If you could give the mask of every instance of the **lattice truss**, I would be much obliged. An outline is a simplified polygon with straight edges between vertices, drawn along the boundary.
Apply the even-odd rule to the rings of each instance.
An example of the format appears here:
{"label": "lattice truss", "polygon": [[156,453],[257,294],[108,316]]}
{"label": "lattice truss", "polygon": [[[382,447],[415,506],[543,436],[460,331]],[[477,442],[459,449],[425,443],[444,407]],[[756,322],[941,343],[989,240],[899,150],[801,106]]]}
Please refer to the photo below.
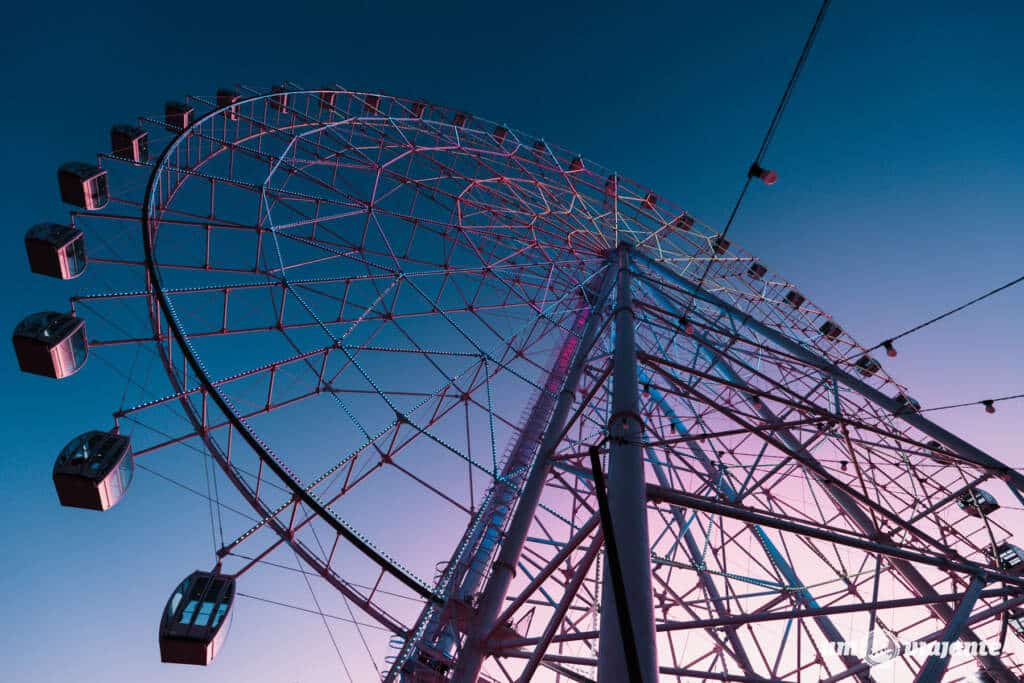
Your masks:
{"label": "lattice truss", "polygon": [[[128,381],[114,425],[132,435],[135,461],[158,470],[164,453],[199,449],[214,468],[215,547],[227,573],[268,572],[294,552],[318,582],[317,612],[351,609],[354,619],[330,627],[365,660],[349,664],[356,678],[440,680],[457,668],[475,628],[486,679],[595,679],[606,559],[588,448],[598,446],[607,462],[613,381],[616,246],[629,244],[631,279],[658,663],[664,680],[868,680],[865,662],[829,651],[828,641],[882,627],[903,641],[937,639],[976,574],[986,581],[961,637],[1003,639],[1024,580],[992,563],[993,548],[1012,536],[998,517],[958,506],[958,496],[979,485],[1009,503],[1018,485],[1005,467],[934,439],[903,386],[862,358],[866,351],[792,285],[671,202],[581,157],[505,126],[417,101],[338,89],[280,89],[247,92],[227,107],[212,97],[190,98],[198,119],[181,129],[156,116],[139,120],[160,158],[142,164],[103,154],[112,195],[108,207],[71,216],[88,240],[90,291],[72,298],[102,372]],[[494,622],[481,624],[478,609],[524,485],[534,467],[546,472],[514,575]],[[563,426],[549,426],[574,363],[581,374]],[[905,655],[890,663],[897,680],[909,680],[925,661]],[[542,437],[553,429],[557,447],[539,453]],[[1020,674],[1018,660],[1005,654],[1002,666]]]}

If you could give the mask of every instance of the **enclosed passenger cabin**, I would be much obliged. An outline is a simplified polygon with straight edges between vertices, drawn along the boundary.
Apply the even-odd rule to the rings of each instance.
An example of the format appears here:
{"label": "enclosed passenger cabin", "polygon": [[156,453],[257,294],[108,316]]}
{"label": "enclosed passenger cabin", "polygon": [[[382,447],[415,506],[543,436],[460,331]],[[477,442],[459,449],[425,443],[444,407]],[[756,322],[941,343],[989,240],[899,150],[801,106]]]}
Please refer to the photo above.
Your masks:
{"label": "enclosed passenger cabin", "polygon": [[731,246],[731,242],[723,237],[719,236],[714,239],[712,243],[713,247],[715,253],[719,255],[725,254]]}
{"label": "enclosed passenger cabin", "polygon": [[920,403],[912,397],[904,393],[900,392],[892,398],[900,404],[900,408],[897,412],[897,414],[909,412],[918,412],[922,409]]}
{"label": "enclosed passenger cabin", "polygon": [[806,300],[802,294],[795,290],[790,290],[784,298],[787,304],[797,310]]}
{"label": "enclosed passenger cabin", "polygon": [[76,437],[63,448],[54,464],[53,479],[60,503],[64,506],[104,511],[116,505],[124,496],[133,478],[133,462],[129,437],[112,432],[90,431]]}
{"label": "enclosed passenger cabin", "polygon": [[972,516],[979,517],[990,514],[999,509],[999,505],[993,495],[981,489],[976,488],[972,488],[961,494],[957,499],[958,507],[966,513]]}
{"label": "enclosed passenger cabin", "polygon": [[325,86],[320,94],[319,103],[320,109],[321,111],[334,108],[336,103],[338,93],[329,86]]}
{"label": "enclosed passenger cabin", "polygon": [[997,559],[998,568],[1009,573],[1019,573],[1024,572],[1024,550],[1013,544],[1005,542],[995,547],[995,555]]}
{"label": "enclosed passenger cabin", "polygon": [[879,371],[881,367],[877,360],[867,355],[863,355],[855,364],[860,374],[865,377],[870,377]]}
{"label": "enclosed passenger cabin", "polygon": [[366,113],[379,114],[380,96],[373,94],[365,96],[364,107]]}
{"label": "enclosed passenger cabin", "polygon": [[194,108],[184,103],[177,101],[167,101],[165,104],[165,129],[172,132],[186,129],[194,122],[195,114]]}
{"label": "enclosed passenger cabin", "polygon": [[112,155],[120,158],[127,159],[135,163],[144,163],[149,160],[148,139],[148,133],[140,127],[124,124],[119,124],[111,127],[111,143]]}
{"label": "enclosed passenger cabin", "polygon": [[223,88],[217,90],[216,97],[217,107],[221,109],[231,107],[225,113],[225,117],[230,120],[238,120],[237,102],[241,99],[237,90],[230,88]]}
{"label": "enclosed passenger cabin", "polygon": [[84,233],[73,226],[50,223],[43,223],[32,226],[25,234],[25,246],[31,271],[38,274],[64,279],[71,279],[77,277],[86,269],[86,259]]}
{"label": "enclosed passenger cabin", "polygon": [[1009,628],[1019,640],[1024,641],[1024,611],[1014,610],[1008,615],[1008,626]]}
{"label": "enclosed passenger cabin", "polygon": [[842,333],[842,327],[831,321],[827,321],[820,326],[819,330],[824,337],[830,340],[836,340]]}
{"label": "enclosed passenger cabin", "polygon": [[658,200],[658,198],[656,194],[652,192],[648,192],[645,197],[642,203],[643,207],[652,210],[655,206]]}
{"label": "enclosed passenger cabin", "polygon": [[69,314],[54,312],[39,312],[26,317],[16,327],[13,336],[13,343],[21,371],[59,379],[72,375],[84,365],[88,352],[84,321]]}
{"label": "enclosed passenger cabin", "polygon": [[58,182],[62,201],[89,210],[95,210],[103,208],[109,200],[107,176],[107,172],[100,167],[82,162],[70,162],[61,166],[58,170]]}
{"label": "enclosed passenger cabin", "polygon": [[747,272],[748,276],[755,280],[761,280],[767,273],[767,268],[757,261],[753,261],[749,266]]}
{"label": "enclosed passenger cabin", "polygon": [[954,459],[950,458],[947,452],[941,443],[935,440],[930,440],[924,445],[927,447],[935,461],[941,464],[950,465],[954,463]]}
{"label": "enclosed passenger cabin", "polygon": [[675,228],[685,231],[689,231],[693,227],[695,220],[691,215],[684,213],[675,220],[674,224]]}
{"label": "enclosed passenger cabin", "polygon": [[283,113],[287,113],[288,109],[288,103],[290,98],[289,93],[289,84],[279,84],[272,86],[271,92],[273,93],[270,99],[270,106],[274,109]]}
{"label": "enclosed passenger cabin", "polygon": [[411,106],[411,111],[413,118],[419,119],[423,116],[426,106],[423,102],[414,102]]}
{"label": "enclosed passenger cabin", "polygon": [[496,141],[499,145],[503,144],[508,134],[508,130],[505,126],[497,125],[492,134]]}
{"label": "enclosed passenger cabin", "polygon": [[583,161],[581,157],[577,156],[572,159],[569,166],[569,172],[575,172],[583,169],[584,165]]}
{"label": "enclosed passenger cabin", "polygon": [[462,112],[457,112],[453,118],[453,122],[456,127],[463,127],[467,122],[469,117],[466,113]]}
{"label": "enclosed passenger cabin", "polygon": [[618,192],[618,180],[617,175],[613,173],[614,174],[609,175],[605,182],[604,191],[607,197],[610,198],[616,196]]}
{"label": "enclosed passenger cabin", "polygon": [[167,602],[160,624],[159,637],[161,661],[168,663],[207,665],[214,659],[222,646],[227,634],[231,608],[235,593],[235,578],[214,572],[195,571],[180,584]]}

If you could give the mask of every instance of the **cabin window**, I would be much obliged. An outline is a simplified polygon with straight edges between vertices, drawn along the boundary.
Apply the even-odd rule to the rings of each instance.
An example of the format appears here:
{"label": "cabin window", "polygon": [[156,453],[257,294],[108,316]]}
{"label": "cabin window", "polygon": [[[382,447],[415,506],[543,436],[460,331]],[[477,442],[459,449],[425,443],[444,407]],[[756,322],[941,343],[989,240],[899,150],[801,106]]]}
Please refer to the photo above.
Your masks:
{"label": "cabin window", "polygon": [[85,363],[87,357],[88,349],[85,338],[84,327],[72,338],[71,343],[73,348],[74,360],[74,367],[79,367]]}
{"label": "cabin window", "polygon": [[190,600],[184,610],[180,619],[180,623],[185,624],[190,624],[195,613],[195,611],[199,603],[195,600]]}
{"label": "cabin window", "polygon": [[221,603],[218,607],[211,627],[216,628],[220,623],[227,612],[228,608],[228,603]]}
{"label": "cabin window", "polygon": [[84,244],[84,239],[80,238],[73,241],[68,247],[66,251],[69,275],[74,276],[79,274],[84,270],[86,262]]}

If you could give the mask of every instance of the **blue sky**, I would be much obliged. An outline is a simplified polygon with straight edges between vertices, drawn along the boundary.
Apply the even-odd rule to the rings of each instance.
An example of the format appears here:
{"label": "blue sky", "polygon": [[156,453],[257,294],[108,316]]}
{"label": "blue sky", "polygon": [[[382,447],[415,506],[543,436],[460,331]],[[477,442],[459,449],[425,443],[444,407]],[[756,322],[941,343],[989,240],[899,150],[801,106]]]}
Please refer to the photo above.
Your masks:
{"label": "blue sky", "polygon": [[[287,79],[311,86],[334,81],[352,89],[417,96],[540,134],[654,188],[714,226],[723,224],[817,10],[817,3],[663,3],[640,9],[633,3],[562,4],[376,3],[151,5],[95,4],[23,3],[8,10],[0,57],[5,65],[4,162],[0,168],[7,248],[0,252],[6,295],[0,303],[0,326],[10,329],[27,312],[61,306],[73,289],[29,274],[21,241],[30,224],[64,217],[53,176],[59,163],[106,149],[110,124],[161,110],[164,101],[238,82],[262,86]],[[1021,274],[1024,203],[1024,91],[1023,10],[1019,3],[835,2],[765,162],[781,174],[777,186],[752,188],[729,237],[790,279],[863,342],[875,342]],[[190,537],[195,502],[167,488],[100,521],[59,509],[49,480],[52,457],[71,435],[109,421],[110,405],[92,398],[89,375],[70,386],[21,375],[10,351],[0,364],[8,447],[0,468],[0,492],[8,507],[8,545],[0,566],[12,587],[0,636],[0,678],[44,682],[75,674],[76,680],[230,681],[232,671],[260,671],[259,681],[319,680],[337,668],[323,642],[303,656],[297,636],[262,634],[246,642],[220,672],[157,666],[154,641],[141,649],[123,634],[156,629],[159,609],[176,582],[209,554],[207,540]],[[1024,392],[1020,340],[1024,335],[1024,293],[1021,287],[904,341],[887,369],[926,406]],[[1024,464],[1020,427],[1024,402],[1001,404],[995,417],[975,408],[938,415],[938,420],[1012,465]],[[310,620],[283,610],[251,606],[245,618],[281,629]],[[302,673],[304,658],[329,660]]]}

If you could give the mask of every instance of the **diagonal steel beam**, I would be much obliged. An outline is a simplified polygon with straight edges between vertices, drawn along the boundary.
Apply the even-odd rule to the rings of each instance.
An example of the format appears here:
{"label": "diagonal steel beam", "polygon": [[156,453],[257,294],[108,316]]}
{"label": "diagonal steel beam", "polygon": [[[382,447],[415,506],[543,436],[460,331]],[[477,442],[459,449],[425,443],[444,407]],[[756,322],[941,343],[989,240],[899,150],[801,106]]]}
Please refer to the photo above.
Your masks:
{"label": "diagonal steel beam", "polygon": [[[976,576],[972,581],[965,595],[961,600],[956,610],[949,620],[943,632],[940,642],[947,646],[959,639],[973,608],[984,586],[984,579]],[[949,661],[948,651],[946,656],[931,654],[915,679],[914,683],[940,683],[948,667]]]}
{"label": "diagonal steel beam", "polygon": [[551,464],[550,458],[557,448],[588,356],[597,336],[600,314],[618,277],[618,261],[611,255],[606,273],[579,345],[538,450],[500,549],[482,593],[479,605],[470,623],[463,650],[457,662],[452,681],[464,683],[475,683],[487,652],[486,638],[494,628],[496,618],[501,610],[529,529],[536,511]]}

